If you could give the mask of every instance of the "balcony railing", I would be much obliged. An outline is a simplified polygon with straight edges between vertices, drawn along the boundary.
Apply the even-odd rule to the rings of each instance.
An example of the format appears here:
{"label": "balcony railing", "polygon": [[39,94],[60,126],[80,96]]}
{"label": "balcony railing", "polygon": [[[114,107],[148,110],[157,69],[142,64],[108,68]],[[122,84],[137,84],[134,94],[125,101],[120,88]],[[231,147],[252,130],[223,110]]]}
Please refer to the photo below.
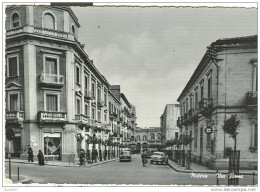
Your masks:
{"label": "balcony railing", "polygon": [[257,105],[257,92],[255,91],[249,91],[251,92],[247,92],[246,95],[246,105],[251,106]]}
{"label": "balcony railing", "polygon": [[41,111],[38,113],[38,117],[39,121],[44,120],[59,121],[66,121],[67,119],[67,114],[66,112],[62,112],[48,111]]}
{"label": "balcony railing", "polygon": [[75,116],[75,120],[78,121],[82,122],[84,124],[90,124],[89,117],[85,115],[81,114],[76,114]]}
{"label": "balcony railing", "polygon": [[102,99],[98,99],[98,107],[104,107],[105,105],[104,101]]}
{"label": "balcony railing", "polygon": [[85,89],[84,96],[86,99],[92,100],[93,98],[93,92],[91,90],[87,89]]}
{"label": "balcony railing", "polygon": [[212,108],[213,107],[212,98],[203,98],[199,103],[199,113],[203,114],[204,115],[208,114]]}
{"label": "balcony railing", "polygon": [[110,113],[109,116],[111,119],[116,119],[117,118],[117,114],[115,113]]}
{"label": "balcony railing", "polygon": [[5,118],[7,120],[14,120],[23,121],[24,117],[24,112],[22,111],[8,111],[7,113],[6,111]]}
{"label": "balcony railing", "polygon": [[34,27],[34,33],[46,36],[47,36],[63,39],[69,39],[69,33],[68,33],[61,31],[54,30],[45,28]]}
{"label": "balcony railing", "polygon": [[50,74],[42,73],[40,77],[41,84],[45,85],[49,85],[61,87],[64,85],[64,76],[62,75]]}

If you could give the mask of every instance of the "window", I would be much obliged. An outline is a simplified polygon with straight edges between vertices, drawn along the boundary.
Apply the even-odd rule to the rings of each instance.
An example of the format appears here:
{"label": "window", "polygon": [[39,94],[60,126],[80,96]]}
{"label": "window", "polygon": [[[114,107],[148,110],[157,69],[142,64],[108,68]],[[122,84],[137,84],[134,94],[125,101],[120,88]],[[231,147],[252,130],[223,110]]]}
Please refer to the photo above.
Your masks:
{"label": "window", "polygon": [[199,108],[198,107],[198,92],[195,92],[195,109]]}
{"label": "window", "polygon": [[79,84],[80,84],[80,68],[77,64],[76,66],[76,83]]}
{"label": "window", "polygon": [[88,87],[88,77],[89,76],[85,75],[85,83],[84,81],[85,85],[85,88],[87,91]]}
{"label": "window", "polygon": [[155,138],[155,137],[154,133],[151,133],[150,136],[151,140],[154,140]]}
{"label": "window", "polygon": [[20,19],[18,13],[14,13],[12,16],[12,26],[13,28],[21,26],[20,25]]}
{"label": "window", "polygon": [[105,90],[104,95],[104,102],[106,106],[107,104],[107,92]]}
{"label": "window", "polygon": [[211,98],[212,96],[212,79],[210,76],[208,79],[208,98]]}
{"label": "window", "polygon": [[49,111],[58,111],[58,95],[50,94],[46,94],[46,110]]}
{"label": "window", "polygon": [[178,139],[178,132],[175,132],[175,139]]}
{"label": "window", "polygon": [[102,111],[98,110],[98,121],[101,122],[101,112]]}
{"label": "window", "polygon": [[45,13],[43,19],[43,26],[44,28],[55,29],[55,20],[54,16],[50,13]]}
{"label": "window", "polygon": [[190,109],[192,109],[192,96],[190,96]]}
{"label": "window", "polygon": [[106,124],[107,120],[107,114],[104,114],[104,121]]}
{"label": "window", "polygon": [[95,108],[92,108],[92,112],[91,110],[92,114],[91,113],[92,117],[93,121],[95,118]]}
{"label": "window", "polygon": [[[95,96],[95,82],[92,82],[91,86],[91,90],[94,98]],[[92,79],[92,81],[93,81],[93,80]]]}
{"label": "window", "polygon": [[84,115],[88,117],[89,111],[89,107],[88,103],[85,103],[85,108],[84,113],[85,111]]}
{"label": "window", "polygon": [[201,101],[204,97],[204,86],[203,82],[201,82],[200,91],[201,97]]}
{"label": "window", "polygon": [[49,57],[45,57],[45,68],[44,70],[46,71],[43,71],[47,74],[56,75],[58,74],[58,59],[56,58]]}
{"label": "window", "polygon": [[186,113],[188,113],[188,99],[186,99]]}
{"label": "window", "polygon": [[255,129],[254,136],[254,147],[257,147],[258,141],[258,128],[256,123],[254,129]]}
{"label": "window", "polygon": [[19,94],[17,93],[13,94],[10,94],[9,97],[9,111],[17,111],[21,110],[19,108]]}
{"label": "window", "polygon": [[8,56],[7,59],[7,76],[10,77],[14,77],[19,76],[19,72],[18,74],[19,70],[18,55],[14,56]]}
{"label": "window", "polygon": [[60,156],[61,154],[61,133],[44,133],[44,153],[45,155],[49,155]]}
{"label": "window", "polygon": [[72,34],[75,35],[75,28],[73,24],[72,27]]}
{"label": "window", "polygon": [[76,101],[76,114],[81,114],[81,103],[80,98],[77,98]]}
{"label": "window", "polygon": [[159,133],[157,133],[157,140],[161,140],[161,134]]}
{"label": "window", "polygon": [[98,95],[97,96],[99,101],[101,98],[101,89],[102,88],[98,87]]}
{"label": "window", "polygon": [[146,136],[143,136],[143,141],[146,141]]}
{"label": "window", "polygon": [[140,141],[140,135],[137,135],[137,141]]}
{"label": "window", "polygon": [[198,129],[196,125],[194,128],[195,129],[194,132],[194,146],[195,150],[197,148],[197,144],[198,138],[197,140],[198,134]]}
{"label": "window", "polygon": [[109,114],[112,114],[111,105],[110,101],[109,104]]}

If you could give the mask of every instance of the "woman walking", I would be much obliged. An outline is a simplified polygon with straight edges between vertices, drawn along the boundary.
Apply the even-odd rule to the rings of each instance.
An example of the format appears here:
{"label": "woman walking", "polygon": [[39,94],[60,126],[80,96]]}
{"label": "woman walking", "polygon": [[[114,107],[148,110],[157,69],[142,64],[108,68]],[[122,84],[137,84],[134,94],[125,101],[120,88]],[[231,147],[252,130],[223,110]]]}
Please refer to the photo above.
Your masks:
{"label": "woman walking", "polygon": [[38,162],[40,166],[41,166],[45,165],[44,160],[44,156],[41,150],[39,150],[39,152],[37,156],[38,158]]}

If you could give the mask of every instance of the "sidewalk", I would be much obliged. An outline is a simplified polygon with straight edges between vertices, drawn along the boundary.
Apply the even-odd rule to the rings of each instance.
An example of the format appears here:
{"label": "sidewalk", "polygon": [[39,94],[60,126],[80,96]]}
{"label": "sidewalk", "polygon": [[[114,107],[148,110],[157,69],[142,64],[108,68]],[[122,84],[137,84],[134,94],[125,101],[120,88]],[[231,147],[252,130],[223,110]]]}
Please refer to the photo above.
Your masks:
{"label": "sidewalk", "polygon": [[[187,167],[183,167],[173,161],[169,159],[168,162],[169,166],[173,169],[178,172],[191,173],[203,173],[212,174],[216,174],[217,170],[213,170],[207,167],[193,163],[191,163],[190,167],[192,168],[189,170],[185,168]],[[254,171],[256,175],[259,172],[256,170],[240,170],[240,174],[252,174]],[[218,172],[227,174],[228,172],[228,170],[219,170]]]}
{"label": "sidewalk", "polygon": [[[45,161],[45,166],[54,166],[71,167],[79,167],[78,161],[75,162],[77,163],[71,162],[64,162],[56,160],[52,161]],[[86,164],[86,168],[87,167],[95,166],[107,163],[114,161],[119,160],[119,158],[116,158],[112,159],[103,161],[99,161],[95,163],[95,162],[91,164]],[[28,162],[28,160],[15,159],[11,159],[11,163],[15,163],[30,164],[37,164],[38,166],[38,161],[30,162]],[[7,163],[10,161],[7,159],[5,159],[5,163]]]}

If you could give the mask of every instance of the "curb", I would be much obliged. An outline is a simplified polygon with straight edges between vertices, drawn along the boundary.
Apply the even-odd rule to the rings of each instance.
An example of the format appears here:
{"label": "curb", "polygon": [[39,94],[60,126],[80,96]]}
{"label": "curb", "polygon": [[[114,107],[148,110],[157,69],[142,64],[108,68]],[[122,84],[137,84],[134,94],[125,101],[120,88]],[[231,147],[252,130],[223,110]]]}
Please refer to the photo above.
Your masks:
{"label": "curb", "polygon": [[[32,180],[30,179],[32,178],[22,175],[20,175],[20,177],[24,177],[24,179],[14,182],[12,183],[16,184],[20,184],[21,183],[22,184],[27,183]],[[12,175],[15,177],[16,176],[17,178],[17,175]]]}
{"label": "curb", "polygon": [[[100,162],[94,163],[90,166],[85,166],[87,167],[96,166],[107,163],[115,161],[119,159],[120,158],[116,158],[111,160],[106,161],[102,161]],[[79,166],[74,166],[72,162],[71,165],[65,165],[49,164],[45,164],[45,166],[54,166],[69,167],[81,167]],[[38,165],[38,163],[22,162],[23,161],[18,162],[20,161],[12,161],[12,163],[28,164],[31,164]],[[5,161],[5,163],[8,163],[8,161]]]}
{"label": "curb", "polygon": [[[181,170],[176,168],[170,164],[168,163],[169,166],[177,172],[188,173],[197,173],[204,174],[202,173],[209,174],[216,174],[217,169],[216,171],[215,169],[213,173],[213,171],[206,171],[202,172],[204,171],[199,171],[185,170]],[[241,172],[238,174],[247,175],[252,175],[252,173],[245,173]],[[221,172],[219,169],[219,173],[226,174],[228,174],[228,172]],[[258,173],[255,173],[255,175],[258,175]],[[252,170],[252,172],[256,172],[254,171]]]}

